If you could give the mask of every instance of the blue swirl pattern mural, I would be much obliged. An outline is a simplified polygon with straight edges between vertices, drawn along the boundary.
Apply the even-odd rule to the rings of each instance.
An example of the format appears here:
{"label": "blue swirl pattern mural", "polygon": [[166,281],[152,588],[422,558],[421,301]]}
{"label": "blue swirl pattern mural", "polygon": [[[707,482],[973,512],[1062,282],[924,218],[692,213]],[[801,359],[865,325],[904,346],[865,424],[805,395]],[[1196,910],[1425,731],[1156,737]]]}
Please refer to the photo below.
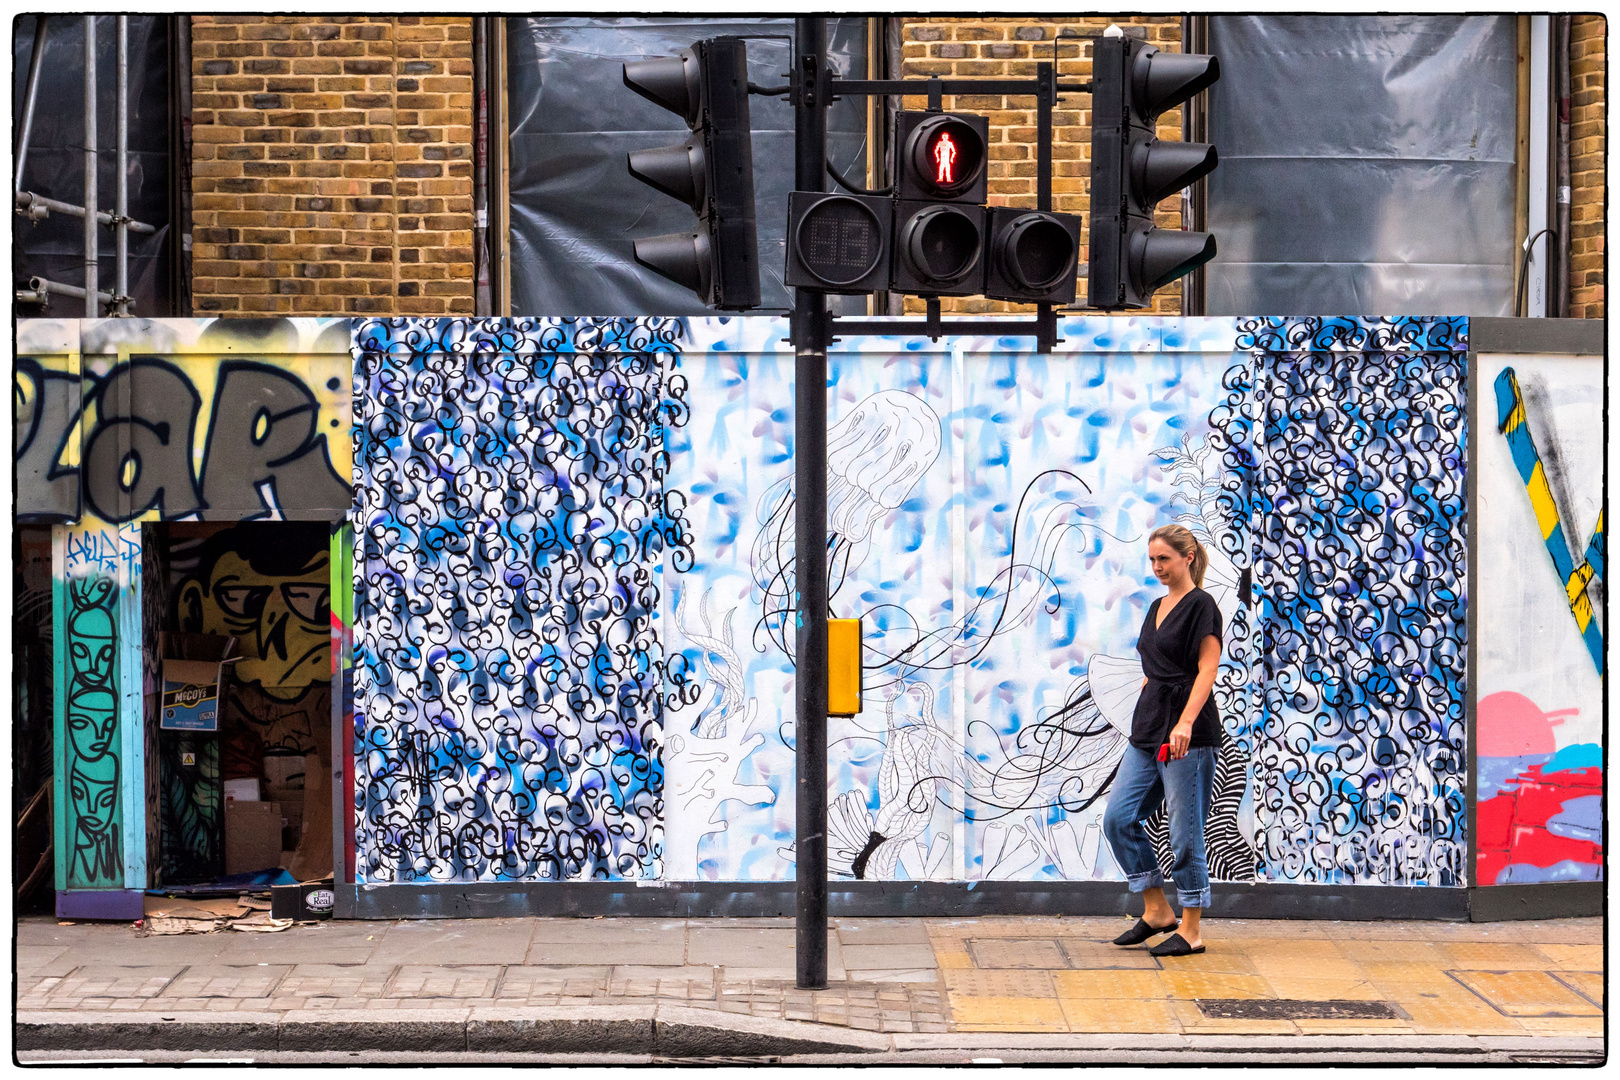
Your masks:
{"label": "blue swirl pattern mural", "polygon": [[1457,885],[1464,883],[1466,587],[1465,319],[1239,319],[1237,346],[1254,351],[1253,408],[1229,408],[1219,419],[1235,444],[1260,431],[1250,476],[1262,663],[1257,720],[1257,854],[1266,879],[1286,882]]}
{"label": "blue swirl pattern mural", "polygon": [[664,429],[686,422],[684,386],[665,377],[668,357],[678,349],[683,325],[675,320],[390,320],[358,323],[355,334],[358,496],[355,563],[355,693],[357,872],[361,881],[643,878],[661,874],[663,769],[660,752],[664,659],[656,628],[663,559],[681,563],[687,531],[679,498],[664,491]]}

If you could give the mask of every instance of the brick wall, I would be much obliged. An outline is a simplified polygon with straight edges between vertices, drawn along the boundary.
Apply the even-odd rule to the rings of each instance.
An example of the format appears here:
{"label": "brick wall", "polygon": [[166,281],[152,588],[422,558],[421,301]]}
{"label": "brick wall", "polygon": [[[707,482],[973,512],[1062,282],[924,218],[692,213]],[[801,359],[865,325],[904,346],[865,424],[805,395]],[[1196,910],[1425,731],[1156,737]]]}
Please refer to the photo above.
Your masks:
{"label": "brick wall", "polygon": [[334,18],[242,15],[192,16],[193,306],[197,314],[471,314],[473,310],[472,229],[472,63],[470,18],[416,16]]}
{"label": "brick wall", "polygon": [[1570,165],[1571,179],[1571,221],[1570,318],[1604,318],[1605,195],[1606,61],[1606,21],[1602,15],[1575,15],[1572,20],[1570,39],[1571,65]]}
{"label": "brick wall", "polygon": [[[1168,52],[1181,50],[1181,17],[1098,16],[1063,20],[946,18],[906,19],[902,30],[903,77],[1033,77],[1037,61],[1056,58],[1060,80],[1091,78],[1091,43],[1079,39],[1098,35],[1112,22]],[[1035,109],[1032,97],[947,96],[945,107],[988,114],[990,121],[989,201],[993,204],[1034,208],[1036,197]],[[1053,115],[1053,210],[1084,215],[1089,209],[1090,140],[1090,95],[1061,96]],[[1032,306],[973,298],[943,301],[945,310],[976,312],[1033,310]],[[1180,282],[1159,290],[1154,297],[1154,313],[1180,314]],[[1183,226],[1180,199],[1169,199],[1159,205],[1158,225],[1178,229]],[[1163,115],[1158,124],[1161,137],[1180,140],[1182,119],[1180,108]],[[926,108],[926,98],[906,98],[906,109]],[[906,311],[922,311],[922,300],[907,297]],[[1085,303],[1085,279],[1081,278],[1078,302]],[[1082,270],[1088,256],[1081,250]]]}

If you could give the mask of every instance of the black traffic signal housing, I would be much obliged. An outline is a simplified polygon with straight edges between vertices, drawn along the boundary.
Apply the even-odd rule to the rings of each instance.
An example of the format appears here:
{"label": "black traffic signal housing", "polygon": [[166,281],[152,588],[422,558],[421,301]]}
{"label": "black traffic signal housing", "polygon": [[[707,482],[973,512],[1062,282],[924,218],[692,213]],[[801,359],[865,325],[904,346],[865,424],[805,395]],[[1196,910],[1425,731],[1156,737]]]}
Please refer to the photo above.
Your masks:
{"label": "black traffic signal housing", "polygon": [[739,311],[757,307],[761,302],[753,174],[746,45],[739,37],[719,37],[696,42],[678,56],[628,62],[622,66],[625,85],[658,105],[683,117],[693,133],[684,144],[630,152],[628,164],[631,176],[689,205],[699,219],[694,230],[633,241],[636,262],[695,292],[711,308]]}
{"label": "black traffic signal housing", "polygon": [[1070,303],[1074,300],[1080,220],[1074,215],[986,206],[988,167],[988,118],[976,114],[908,111],[897,114],[895,122],[895,182],[891,197],[793,192],[789,200],[786,284],[830,293],[861,294],[882,290],[933,297],[985,295],[992,298],[1031,303]]}
{"label": "black traffic signal housing", "polygon": [[1080,218],[1075,215],[993,206],[989,210],[986,275],[983,293],[987,298],[1028,303],[1070,304],[1075,299],[1077,259],[1080,239]]}
{"label": "black traffic signal housing", "polygon": [[807,287],[834,294],[862,295],[889,288],[893,199],[881,197],[795,191],[790,193],[785,284],[795,287]]}
{"label": "black traffic signal housing", "polygon": [[983,288],[987,185],[989,148],[987,116],[961,113],[903,111],[896,114],[893,249],[889,287],[896,292],[927,296],[978,295]]}
{"label": "black traffic signal housing", "polygon": [[1216,56],[1167,53],[1131,37],[1103,37],[1093,42],[1092,153],[1088,304],[1097,309],[1148,308],[1153,292],[1209,261],[1216,253],[1215,237],[1208,233],[1159,229],[1152,224],[1156,204],[1214,170],[1219,159],[1213,145],[1158,140],[1155,131],[1156,118],[1218,81],[1220,71]]}

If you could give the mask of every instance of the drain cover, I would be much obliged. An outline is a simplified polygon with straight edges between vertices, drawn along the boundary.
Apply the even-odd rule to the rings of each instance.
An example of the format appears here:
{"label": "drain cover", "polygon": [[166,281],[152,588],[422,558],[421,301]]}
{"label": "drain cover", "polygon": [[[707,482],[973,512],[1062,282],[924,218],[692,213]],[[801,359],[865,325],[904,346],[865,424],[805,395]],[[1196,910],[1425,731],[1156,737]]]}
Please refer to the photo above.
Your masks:
{"label": "drain cover", "polygon": [[1205,1017],[1227,1019],[1399,1019],[1400,1015],[1388,1004],[1380,1001],[1349,1000],[1202,999],[1195,1002]]}

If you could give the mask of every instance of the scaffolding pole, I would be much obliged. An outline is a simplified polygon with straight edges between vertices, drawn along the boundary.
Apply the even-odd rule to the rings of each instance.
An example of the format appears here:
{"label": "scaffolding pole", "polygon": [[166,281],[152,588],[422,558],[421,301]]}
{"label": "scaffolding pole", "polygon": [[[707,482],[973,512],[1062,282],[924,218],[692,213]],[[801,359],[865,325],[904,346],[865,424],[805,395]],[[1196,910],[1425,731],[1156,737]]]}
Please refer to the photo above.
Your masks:
{"label": "scaffolding pole", "polygon": [[114,295],[109,314],[120,317],[128,316],[131,302],[128,279],[128,237],[130,220],[128,212],[128,16],[119,14],[116,18],[116,167],[117,174],[115,204],[115,280]]}
{"label": "scaffolding pole", "polygon": [[84,211],[84,318],[95,319],[100,315],[97,291],[99,287],[99,242],[97,152],[98,137],[97,122],[96,15],[84,15]]}
{"label": "scaffolding pole", "polygon": [[23,118],[14,152],[16,163],[14,178],[14,193],[21,193],[29,144],[37,100],[40,73],[48,36],[49,16],[41,14],[37,18],[26,91]]}
{"label": "scaffolding pole", "polygon": [[[37,17],[22,119],[15,142],[14,207],[18,215],[34,223],[48,218],[52,212],[78,217],[84,220],[84,252],[85,284],[82,288],[32,276],[29,288],[14,292],[18,303],[46,303],[51,295],[83,298],[86,318],[99,317],[99,302],[106,303],[110,316],[129,317],[133,303],[129,283],[129,233],[153,235],[157,227],[130,218],[128,182],[129,82],[128,16],[116,16],[116,172],[115,207],[111,213],[98,208],[97,45],[94,16],[86,16],[84,51],[84,206],[79,206],[24,190],[25,171],[49,29],[48,16]],[[112,227],[115,238],[115,286],[111,292],[99,288],[99,226]]]}

